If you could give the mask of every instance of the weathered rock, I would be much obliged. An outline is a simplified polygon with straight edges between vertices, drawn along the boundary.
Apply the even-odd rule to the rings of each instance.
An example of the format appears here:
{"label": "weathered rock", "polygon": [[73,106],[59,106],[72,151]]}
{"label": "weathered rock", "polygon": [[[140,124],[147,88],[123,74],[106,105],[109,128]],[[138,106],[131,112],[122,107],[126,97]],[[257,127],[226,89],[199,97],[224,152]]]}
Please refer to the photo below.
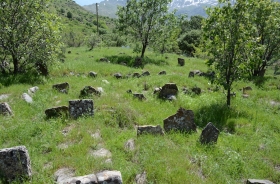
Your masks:
{"label": "weathered rock", "polygon": [[163,129],[162,129],[160,125],[155,126],[147,125],[145,126],[138,126],[137,129],[137,135],[146,134],[157,134],[164,135]]}
{"label": "weathered rock", "polygon": [[7,99],[9,96],[9,94],[1,94],[0,96],[0,100]]}
{"label": "weathered rock", "polygon": [[94,107],[93,100],[91,99],[84,99],[82,100],[70,100],[69,103],[69,111],[70,117],[74,118],[75,119],[82,116],[93,116],[94,114]]}
{"label": "weathered rock", "polygon": [[67,183],[66,181],[70,178],[74,177],[75,173],[76,172],[72,169],[68,168],[62,168],[58,170],[57,170],[54,175],[55,179],[55,181],[59,184],[63,184]]}
{"label": "weathered rock", "polygon": [[126,149],[124,150],[131,151],[135,150],[135,143],[134,139],[130,139],[125,143],[124,147]]}
{"label": "weathered rock", "polygon": [[196,125],[194,121],[194,114],[192,110],[187,110],[183,108],[180,108],[175,115],[173,115],[163,120],[164,124],[164,130],[167,132],[174,130],[175,131],[179,131],[188,133],[192,132],[196,132]]}
{"label": "weathered rock", "polygon": [[29,94],[33,94],[40,89],[38,88],[40,87],[35,86],[30,88],[29,87],[28,92]]}
{"label": "weathered rock", "polygon": [[68,82],[64,82],[64,83],[55,84],[51,87],[54,89],[58,90],[59,92],[66,93],[67,95],[69,88],[69,83]]}
{"label": "weathered rock", "polygon": [[92,156],[97,157],[105,157],[109,158],[113,155],[112,154],[109,150],[102,148],[97,150],[96,150],[91,153]]}
{"label": "weathered rock", "polygon": [[159,75],[166,75],[166,71],[162,71],[157,74]]}
{"label": "weathered rock", "polygon": [[148,71],[143,72],[141,75],[144,76],[150,76],[150,72]]}
{"label": "weathered rock", "polygon": [[185,65],[185,60],[182,58],[178,58],[178,65],[183,66]]}
{"label": "weathered rock", "polygon": [[171,95],[166,98],[166,99],[170,101],[176,101],[177,100],[176,96],[172,95]]}
{"label": "weathered rock", "polygon": [[145,171],[143,173],[139,174],[137,174],[135,180],[136,184],[146,184],[147,182],[147,175]]}
{"label": "weathered rock", "polygon": [[70,177],[65,179],[60,182],[56,182],[59,184],[99,184],[97,178],[95,174],[89,174],[91,175],[80,176],[74,177]]}
{"label": "weathered rock", "polygon": [[136,59],[135,57],[135,60],[133,64],[133,67],[137,67],[135,68],[142,67],[143,66],[142,59],[141,57],[137,57]]}
{"label": "weathered rock", "polygon": [[194,94],[199,95],[201,94],[201,88],[197,87],[193,87],[191,90]]}
{"label": "weathered rock", "polygon": [[141,74],[137,72],[136,72],[132,74],[132,77],[137,77],[137,78],[141,77]]}
{"label": "weathered rock", "polygon": [[60,107],[56,107],[50,108],[45,110],[46,117],[49,118],[54,118],[64,116],[68,116],[69,108],[66,106],[58,106]]}
{"label": "weathered rock", "polygon": [[209,144],[216,143],[219,135],[219,131],[210,121],[202,131],[200,138],[200,142],[203,144]]}
{"label": "weathered rock", "polygon": [[32,103],[33,101],[32,97],[27,94],[28,93],[24,93],[23,92],[22,97],[27,103]]}
{"label": "weathered rock", "polygon": [[160,86],[159,88],[157,87],[155,88],[154,89],[153,95],[154,94],[156,94],[160,92],[162,88]]}
{"label": "weathered rock", "polygon": [[90,77],[95,77],[93,78],[97,77],[97,73],[92,71],[90,71],[89,74]]}
{"label": "weathered rock", "polygon": [[80,98],[94,95],[100,96],[101,94],[101,92],[93,87],[91,86],[85,86],[80,92]]}
{"label": "weathered rock", "polygon": [[0,103],[0,116],[1,114],[6,115],[12,115],[12,111],[8,103],[4,102],[5,103]]}
{"label": "weathered rock", "polygon": [[119,171],[104,171],[96,174],[98,182],[98,184],[122,184],[122,179],[121,172]]}
{"label": "weathered rock", "polygon": [[195,75],[193,71],[190,71],[189,74],[188,78],[189,77],[190,78],[195,76],[193,75]]}
{"label": "weathered rock", "polygon": [[248,179],[246,183],[247,184],[274,184],[274,183],[268,180],[264,180],[254,179]]}
{"label": "weathered rock", "polygon": [[176,84],[174,83],[168,83],[164,85],[160,91],[159,96],[159,98],[166,99],[170,96],[176,96],[178,93],[178,88]]}
{"label": "weathered rock", "polygon": [[145,100],[146,99],[144,95],[145,94],[138,93],[134,93],[133,96],[134,98],[138,98],[140,100]]}
{"label": "weathered rock", "polygon": [[19,146],[15,147],[2,149],[0,151],[0,172],[3,177],[7,180],[11,180],[25,178],[30,178],[32,174],[31,167],[31,163],[28,151],[25,146]]}
{"label": "weathered rock", "polygon": [[122,78],[122,74],[120,73],[115,73],[113,76],[118,79],[121,79]]}
{"label": "weathered rock", "polygon": [[126,91],[127,93],[132,94],[132,90],[130,89]]}

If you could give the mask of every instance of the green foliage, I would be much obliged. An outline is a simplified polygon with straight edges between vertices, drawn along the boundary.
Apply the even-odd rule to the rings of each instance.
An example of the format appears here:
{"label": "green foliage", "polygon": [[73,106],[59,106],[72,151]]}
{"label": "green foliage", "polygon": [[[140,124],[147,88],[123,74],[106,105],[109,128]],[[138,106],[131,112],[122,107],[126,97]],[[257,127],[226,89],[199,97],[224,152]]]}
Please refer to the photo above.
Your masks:
{"label": "green foliage", "polygon": [[24,0],[25,1],[17,0],[5,0],[0,2],[0,23],[1,27],[0,32],[0,62],[4,61],[8,62],[8,70],[1,68],[2,73],[8,72],[9,73],[13,72],[15,74],[22,73],[26,73],[36,69],[36,66],[41,65],[48,66],[55,60],[57,55],[60,51],[60,30],[61,26],[59,18],[53,14],[47,13],[47,1],[36,0],[32,1]]}
{"label": "green foliage", "polygon": [[71,12],[69,10],[67,13],[67,18],[71,19],[73,16]]}
{"label": "green foliage", "polygon": [[84,38],[86,39],[85,41],[87,45],[88,46],[90,51],[94,49],[93,48],[98,46],[101,42],[101,40],[100,36],[96,35],[97,34],[92,34],[91,36]]}
{"label": "green foliage", "polygon": [[[134,43],[139,42],[139,45],[141,45],[141,58],[143,58],[148,45],[152,45],[154,43],[161,43],[160,50],[165,50],[164,45],[169,37],[169,36],[174,34],[174,30],[176,33],[176,29],[172,30],[177,23],[173,24],[172,20],[176,20],[174,12],[168,14],[168,9],[167,5],[172,1],[168,0],[141,0],[139,1],[135,0],[131,0],[127,2],[126,7],[119,7],[117,14],[118,16],[118,26],[117,24],[118,29],[126,35],[131,36]],[[171,27],[166,28],[167,25]]]}

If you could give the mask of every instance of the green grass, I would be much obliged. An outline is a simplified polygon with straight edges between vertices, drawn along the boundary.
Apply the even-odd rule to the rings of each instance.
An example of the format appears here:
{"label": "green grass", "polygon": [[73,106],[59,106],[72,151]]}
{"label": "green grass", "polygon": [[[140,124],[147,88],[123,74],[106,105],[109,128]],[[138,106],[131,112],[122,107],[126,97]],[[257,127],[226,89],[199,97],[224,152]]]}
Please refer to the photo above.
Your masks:
{"label": "green grass", "polygon": [[[135,175],[146,171],[148,184],[193,183],[221,183],[244,183],[248,178],[267,179],[276,183],[280,183],[279,158],[280,149],[279,142],[280,138],[279,105],[273,106],[268,103],[272,100],[280,103],[280,93],[275,87],[280,84],[278,76],[267,76],[262,86],[257,86],[249,81],[241,81],[234,84],[234,90],[238,95],[232,99],[231,109],[226,109],[226,97],[222,90],[211,92],[207,88],[215,88],[205,77],[188,78],[189,71],[197,69],[207,71],[204,61],[194,58],[185,58],[187,64],[183,67],[177,66],[177,58],[182,56],[171,54],[160,55],[147,51],[146,63],[143,68],[134,68],[112,63],[120,59],[133,58],[137,56],[131,50],[123,48],[96,48],[90,52],[84,47],[79,48],[68,48],[67,51],[71,50],[71,54],[66,54],[66,61],[53,66],[50,77],[38,81],[34,80],[19,83],[19,79],[5,78],[0,78],[0,94],[10,94],[9,98],[0,102],[8,102],[15,114],[11,117],[0,116],[0,148],[26,145],[31,158],[33,175],[32,180],[25,183],[53,183],[53,175],[60,167],[69,167],[75,169],[76,176],[91,174],[106,169],[121,171],[124,183],[134,183]],[[94,117],[80,118],[76,120],[62,118],[46,120],[44,111],[52,106],[68,105],[69,100],[78,99],[80,91],[83,87],[89,85],[96,87],[102,87],[105,91],[100,97],[96,96],[90,97],[94,100],[95,112]],[[163,125],[163,119],[176,113],[180,107],[194,111],[195,119],[198,129],[196,133],[186,134],[173,132],[160,136],[144,135],[137,137],[135,125]],[[201,131],[208,122],[211,122],[221,130],[217,145],[209,146],[203,146],[198,142]],[[176,101],[171,102],[159,100],[153,93],[154,87],[160,87],[169,82],[176,83],[180,91]],[[112,164],[105,163],[103,158],[94,158],[88,153],[101,147],[106,148],[112,152]],[[21,95],[36,84],[40,89],[33,97],[34,103],[28,104],[21,99]],[[124,75],[149,71],[152,75],[139,78],[115,79],[112,74],[119,72]],[[52,90],[52,84],[67,82],[71,85],[68,95]],[[203,91],[202,95],[187,95],[182,92],[183,87],[191,88],[195,86],[200,87]],[[134,92],[144,93],[147,99],[141,102],[125,92],[130,89]],[[136,141],[136,149],[131,152],[125,150],[124,143],[132,138]],[[250,97],[246,99],[242,98],[240,89],[245,86],[251,86],[253,90],[249,91]],[[111,64],[97,61],[103,57],[113,58]],[[93,139],[90,135],[100,130],[102,139]],[[97,79],[88,77],[90,70],[98,73]],[[158,73],[164,69],[168,74],[159,77]],[[149,87],[148,91],[143,90],[145,82]],[[151,63],[161,61],[159,65]],[[108,85],[101,80],[108,80]],[[69,133],[63,135],[63,130]]]}

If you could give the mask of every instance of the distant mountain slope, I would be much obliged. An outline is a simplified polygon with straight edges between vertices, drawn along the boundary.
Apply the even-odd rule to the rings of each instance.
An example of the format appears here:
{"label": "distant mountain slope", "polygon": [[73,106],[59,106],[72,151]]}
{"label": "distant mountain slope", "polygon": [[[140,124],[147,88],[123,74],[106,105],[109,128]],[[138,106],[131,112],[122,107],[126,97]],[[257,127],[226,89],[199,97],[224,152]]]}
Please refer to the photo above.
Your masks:
{"label": "distant mountain slope", "polygon": [[[177,10],[177,14],[187,14],[189,17],[195,15],[207,16],[205,10],[206,7],[216,6],[218,4],[218,0],[173,0],[169,5],[170,10],[178,9]],[[125,6],[127,0],[104,0],[97,5],[99,5],[98,9],[99,15],[107,16],[112,18],[116,18],[117,5],[118,6]],[[96,13],[96,4],[91,4],[93,5],[89,5],[83,6],[85,9],[91,12]],[[280,2],[280,0],[276,0],[274,1]]]}

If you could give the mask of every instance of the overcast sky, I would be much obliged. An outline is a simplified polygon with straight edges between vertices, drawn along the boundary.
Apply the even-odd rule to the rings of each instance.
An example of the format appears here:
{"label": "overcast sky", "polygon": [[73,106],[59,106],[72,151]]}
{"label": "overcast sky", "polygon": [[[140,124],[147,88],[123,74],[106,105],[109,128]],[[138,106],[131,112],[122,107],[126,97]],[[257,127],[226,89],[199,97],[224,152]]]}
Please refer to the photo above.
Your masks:
{"label": "overcast sky", "polygon": [[85,5],[91,5],[92,4],[101,2],[103,0],[74,0],[76,3],[82,6]]}

